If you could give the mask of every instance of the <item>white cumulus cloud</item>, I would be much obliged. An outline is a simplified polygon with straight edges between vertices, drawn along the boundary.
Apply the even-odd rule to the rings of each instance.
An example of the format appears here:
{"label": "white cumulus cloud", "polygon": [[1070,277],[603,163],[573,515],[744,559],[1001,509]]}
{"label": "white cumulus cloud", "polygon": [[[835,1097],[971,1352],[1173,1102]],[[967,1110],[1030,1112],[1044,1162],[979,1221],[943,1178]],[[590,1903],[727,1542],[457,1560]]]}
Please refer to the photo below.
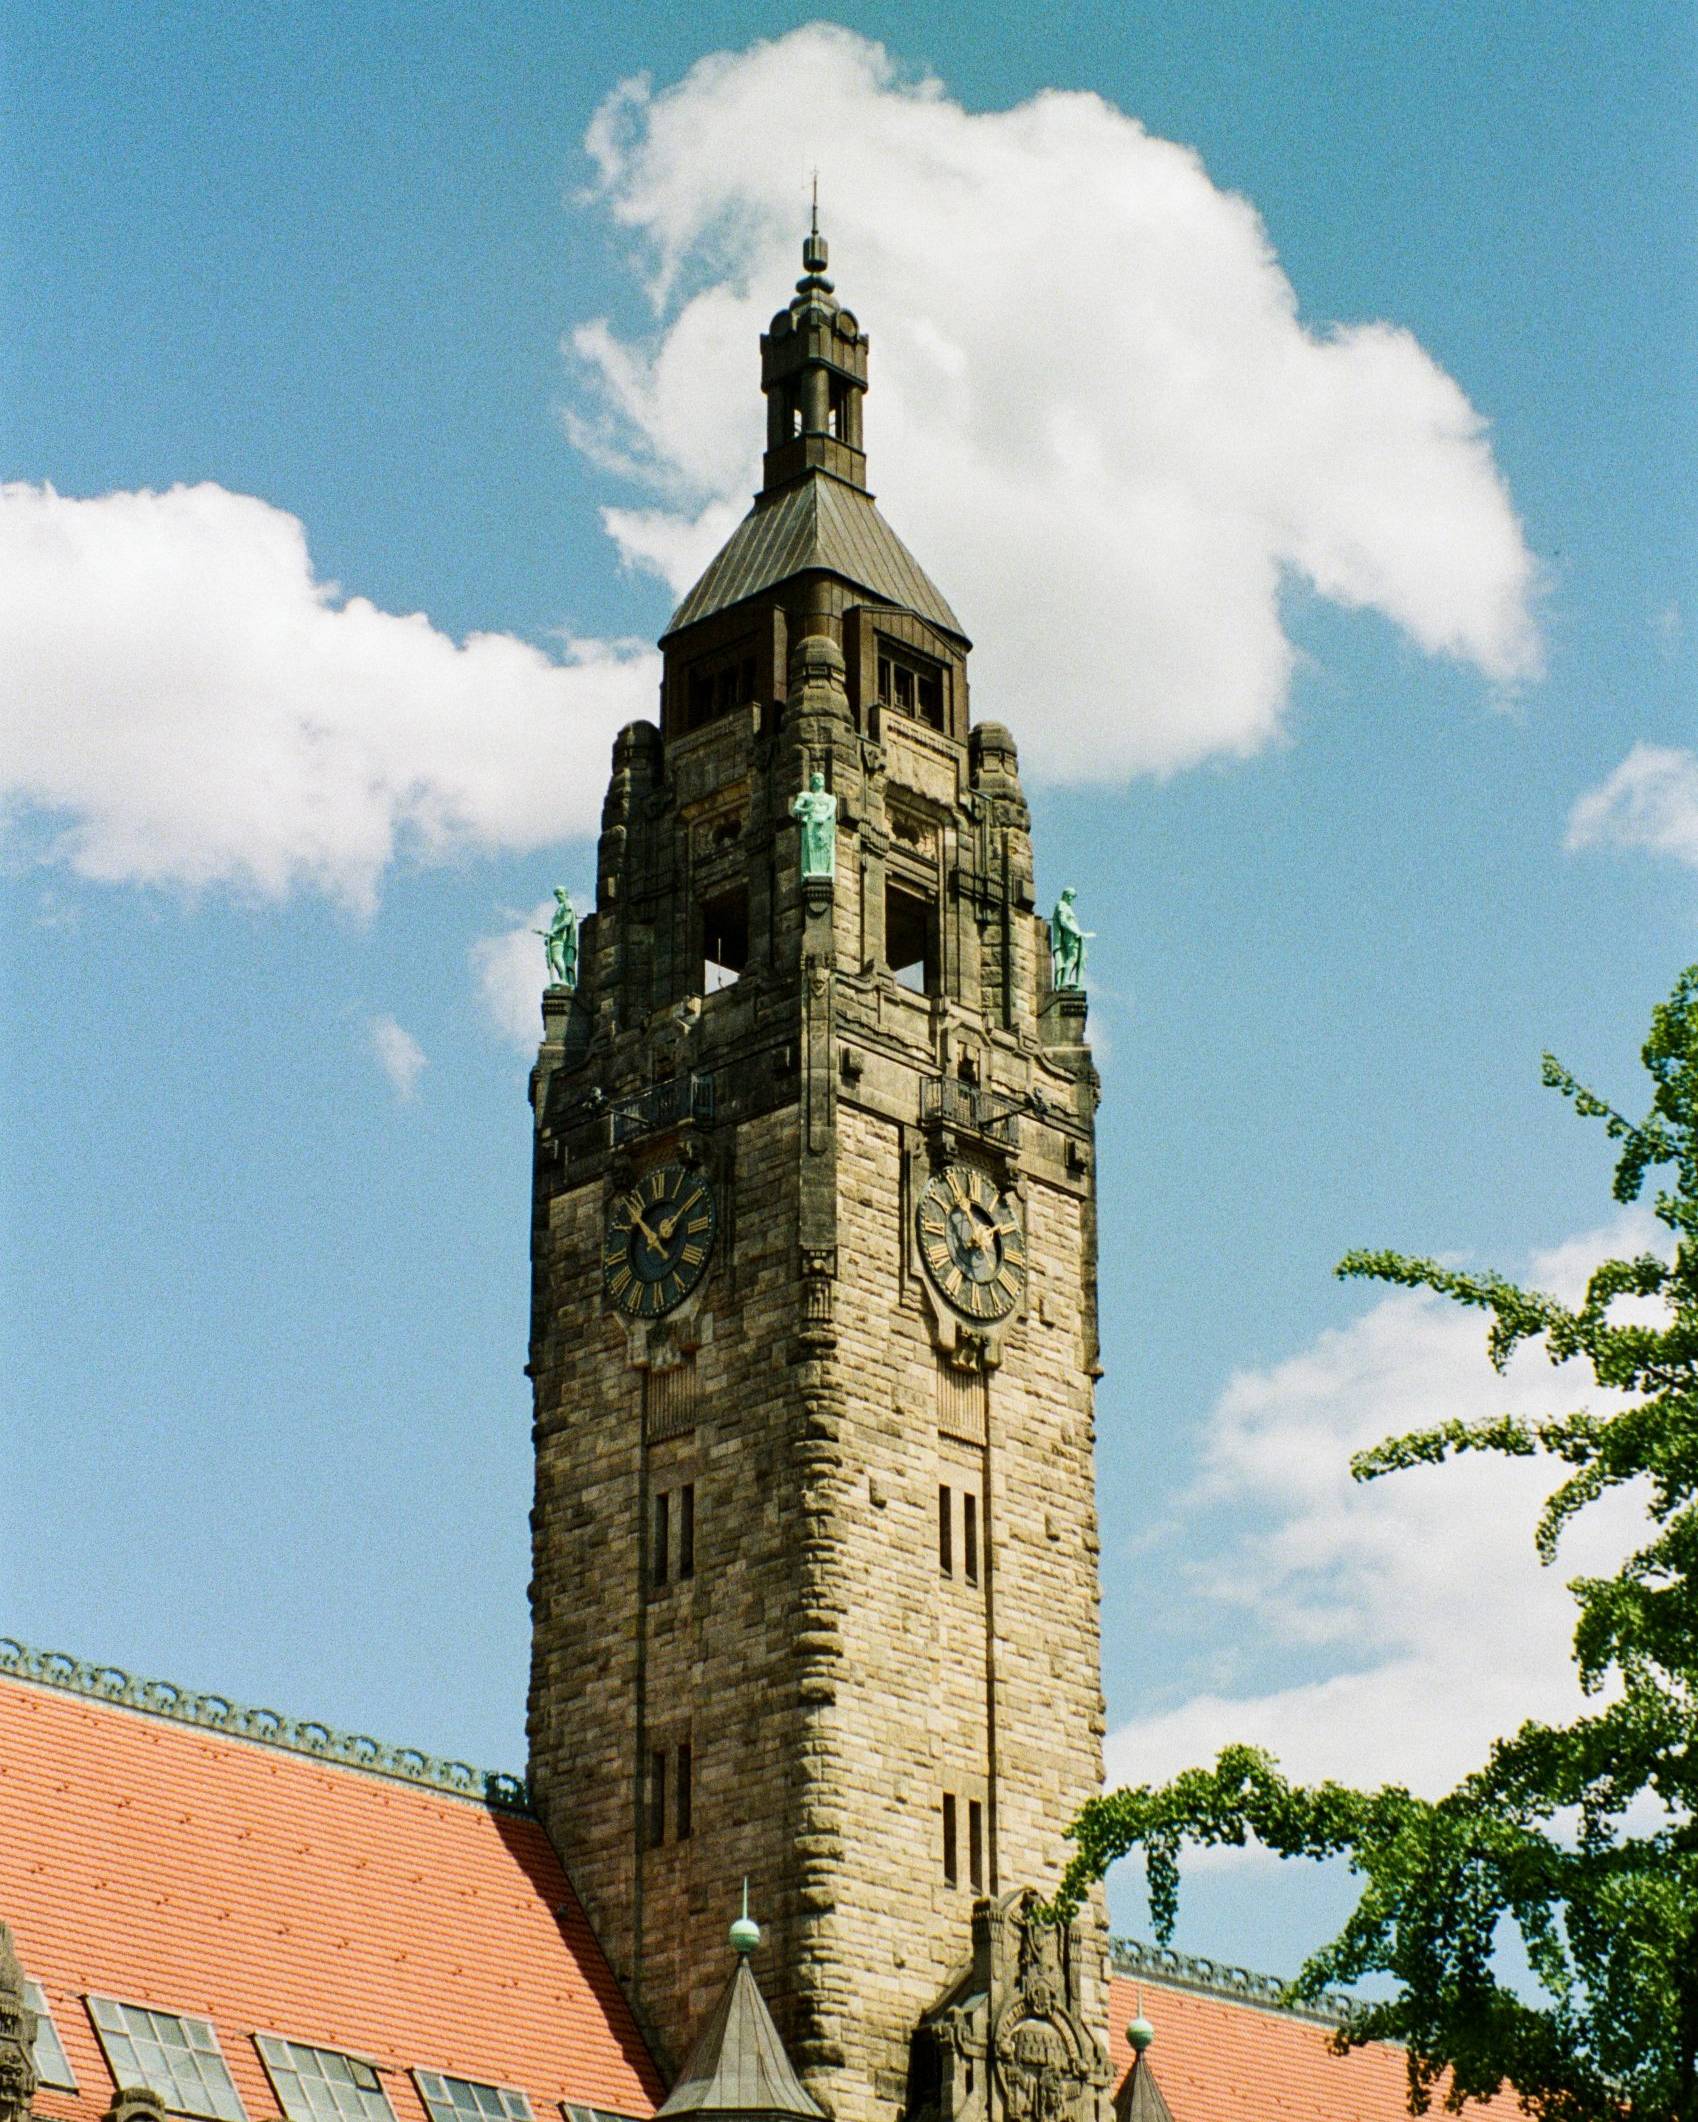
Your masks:
{"label": "white cumulus cloud", "polygon": [[[1606,1405],[1582,1364],[1556,1369],[1537,1351],[1523,1350],[1502,1378],[1487,1363],[1481,1316],[1427,1294],[1397,1292],[1283,1363],[1234,1375],[1209,1416],[1202,1478],[1163,1531],[1178,1556],[1205,1551],[1207,1562],[1176,1562],[1180,1582],[1218,1614],[1234,1649],[1227,1673],[1117,1728],[1107,1744],[1110,1782],[1159,1780],[1240,1740],[1269,1746],[1293,1775],[1365,1783],[1396,1781],[1435,1796],[1484,1759],[1491,1741],[1530,1717],[1566,1721],[1583,1705],[1570,1658],[1575,1609],[1565,1583],[1590,1568],[1611,1569],[1643,1522],[1638,1497],[1623,1492],[1590,1509],[1568,1531],[1556,1565],[1542,1568],[1532,1550],[1533,1523],[1561,1472],[1548,1463],[1476,1456],[1359,1485],[1349,1477],[1349,1455],[1381,1438],[1447,1418]],[[1638,1210],[1533,1261],[1527,1279],[1573,1300],[1598,1258],[1657,1249],[1661,1226]]]}
{"label": "white cumulus cloud", "polygon": [[315,577],[302,523],[266,502],[212,484],[75,499],[30,484],[0,488],[0,792],[12,823],[46,827],[45,852],[88,877],[115,882],[231,887],[270,900],[307,888],[369,910],[386,867],[401,849],[422,860],[533,847],[595,831],[604,763],[616,728],[652,708],[658,668],[653,652],[624,641],[569,642],[561,661],[510,635],[476,634],[458,644],[420,614],[394,615]]}
{"label": "white cumulus cloud", "polygon": [[1698,753],[1684,748],[1657,746],[1645,742],[1637,743],[1603,783],[1578,798],[1570,814],[1565,844],[1571,851],[1601,845],[1647,850],[1698,868]]}
{"label": "white cumulus cloud", "polygon": [[417,1040],[392,1015],[380,1014],[370,1018],[368,1029],[372,1053],[400,1100],[410,1100],[415,1093],[419,1077],[427,1064],[427,1057]]}
{"label": "white cumulus cloud", "polygon": [[1096,95],[1048,91],[1011,110],[969,113],[934,80],[905,79],[879,44],[826,24],[703,60],[670,89],[629,81],[600,110],[589,137],[605,207],[646,246],[655,328],[627,339],[597,319],[572,336],[581,389],[568,425],[600,462],[649,479],[655,505],[605,512],[625,557],[683,589],[741,515],[756,479],[762,423],[754,369],[756,335],[797,274],[801,174],[829,141],[821,183],[839,293],[873,332],[870,477],[887,512],[975,633],[977,711],[1014,722],[1033,763],[1054,776],[1104,780],[1258,750],[1279,731],[1295,656],[1278,612],[1281,582],[1296,578],[1338,604],[1381,612],[1426,651],[1464,660],[1501,685],[1537,674],[1533,564],[1477,410],[1408,332],[1387,321],[1309,328],[1253,205],[1213,184],[1195,151],[1160,138]]}

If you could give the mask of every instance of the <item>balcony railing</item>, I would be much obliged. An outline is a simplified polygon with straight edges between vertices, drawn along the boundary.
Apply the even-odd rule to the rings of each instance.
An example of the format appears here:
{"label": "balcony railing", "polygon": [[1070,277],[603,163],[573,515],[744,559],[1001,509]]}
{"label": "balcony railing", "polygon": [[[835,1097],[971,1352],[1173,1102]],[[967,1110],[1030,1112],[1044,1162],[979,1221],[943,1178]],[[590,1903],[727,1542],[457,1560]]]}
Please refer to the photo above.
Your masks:
{"label": "balcony railing", "polygon": [[704,1124],[712,1122],[715,1110],[715,1082],[711,1073],[693,1073],[663,1080],[642,1091],[622,1097],[612,1104],[610,1116],[612,1142],[615,1147],[689,1119]]}
{"label": "balcony railing", "polygon": [[925,1079],[921,1086],[921,1124],[947,1125],[973,1132],[1013,1150],[1019,1148],[1019,1105],[1013,1099],[952,1078]]}

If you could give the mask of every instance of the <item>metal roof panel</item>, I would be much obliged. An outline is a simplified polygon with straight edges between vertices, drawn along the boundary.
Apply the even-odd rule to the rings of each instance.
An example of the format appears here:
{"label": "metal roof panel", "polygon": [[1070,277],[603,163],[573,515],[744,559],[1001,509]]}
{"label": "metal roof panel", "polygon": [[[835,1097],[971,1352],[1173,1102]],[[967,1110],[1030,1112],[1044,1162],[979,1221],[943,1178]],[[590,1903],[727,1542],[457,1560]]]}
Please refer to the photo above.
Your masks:
{"label": "metal roof panel", "polygon": [[762,495],[673,614],[665,630],[666,636],[805,572],[818,570],[838,575],[887,603],[913,611],[932,624],[965,640],[964,630],[945,599],[882,516],[868,493],[817,471],[772,495]]}

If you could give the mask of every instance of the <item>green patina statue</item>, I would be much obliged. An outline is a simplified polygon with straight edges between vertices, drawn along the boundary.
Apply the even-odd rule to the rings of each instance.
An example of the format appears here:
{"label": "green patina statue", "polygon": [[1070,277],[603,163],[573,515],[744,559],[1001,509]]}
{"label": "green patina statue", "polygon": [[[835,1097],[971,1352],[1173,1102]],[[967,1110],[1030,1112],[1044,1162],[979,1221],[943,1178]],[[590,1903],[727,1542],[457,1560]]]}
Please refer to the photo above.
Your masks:
{"label": "green patina statue", "polygon": [[1053,987],[1058,990],[1080,990],[1084,986],[1085,944],[1096,933],[1081,930],[1074,908],[1076,888],[1070,886],[1063,889],[1050,922],[1050,936]]}
{"label": "green patina statue", "polygon": [[544,940],[550,985],[575,990],[578,976],[578,949],[577,918],[566,887],[556,887],[555,894],[556,906],[549,930],[532,931]]}
{"label": "green patina statue", "polygon": [[791,815],[800,821],[801,875],[804,880],[815,878],[832,879],[835,874],[837,798],[825,789],[823,773],[817,769],[810,773],[808,787],[794,798],[790,807]]}

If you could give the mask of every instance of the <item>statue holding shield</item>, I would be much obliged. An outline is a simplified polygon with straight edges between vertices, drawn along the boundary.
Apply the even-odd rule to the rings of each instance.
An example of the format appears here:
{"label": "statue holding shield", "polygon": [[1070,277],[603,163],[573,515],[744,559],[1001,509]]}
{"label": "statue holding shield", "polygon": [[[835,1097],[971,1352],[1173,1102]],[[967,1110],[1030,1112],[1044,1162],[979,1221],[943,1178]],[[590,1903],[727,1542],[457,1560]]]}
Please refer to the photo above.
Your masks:
{"label": "statue holding shield", "polygon": [[793,799],[790,810],[800,825],[800,872],[802,879],[832,879],[835,874],[837,797],[825,788],[823,773],[816,769],[810,773],[807,787]]}

